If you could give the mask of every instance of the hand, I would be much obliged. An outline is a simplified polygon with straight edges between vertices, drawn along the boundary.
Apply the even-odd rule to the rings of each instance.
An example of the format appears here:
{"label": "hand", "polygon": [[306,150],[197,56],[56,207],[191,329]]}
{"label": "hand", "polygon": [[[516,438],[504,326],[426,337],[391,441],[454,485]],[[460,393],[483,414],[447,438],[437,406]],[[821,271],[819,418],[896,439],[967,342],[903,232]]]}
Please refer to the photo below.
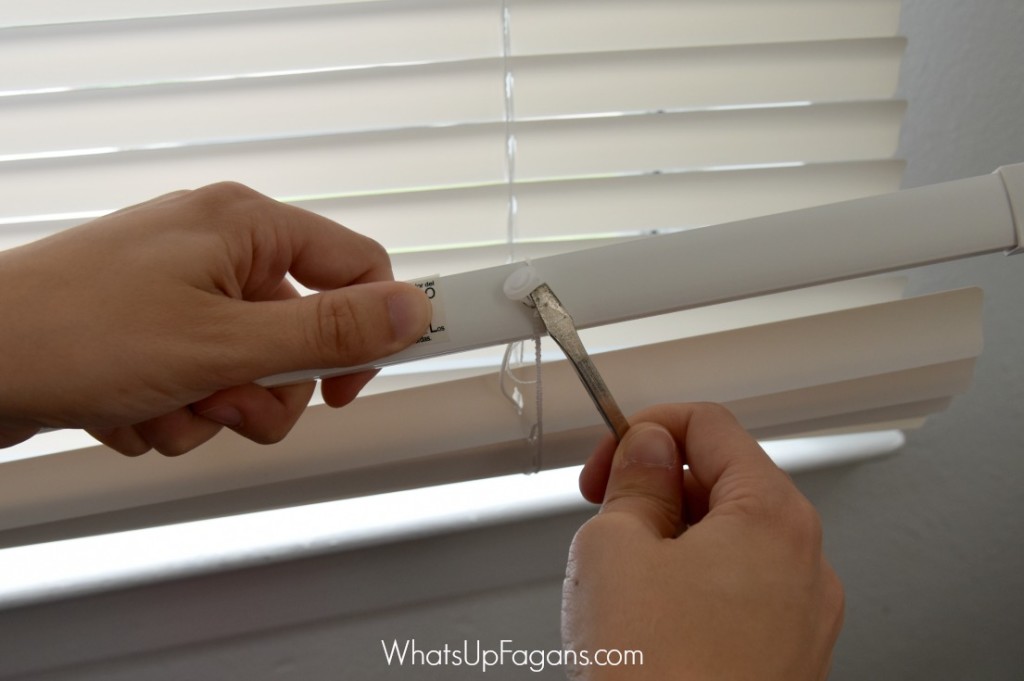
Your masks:
{"label": "hand", "polygon": [[[253,383],[257,378],[288,371],[363,364],[400,350],[419,338],[429,322],[431,304],[416,287],[394,282],[387,253],[376,243],[315,214],[276,202],[240,185],[226,183],[170,194],[109,215],[82,226],[0,254],[0,307],[5,321],[0,327],[0,445],[17,443],[44,426],[86,428],[98,439],[124,454],[138,455],[152,448],[171,456],[190,450],[226,426],[258,442],[275,442],[285,435],[309,402],[314,383],[267,389]],[[324,380],[321,390],[328,403],[338,407],[351,401],[373,374],[365,373]],[[322,292],[301,298],[284,276],[289,272],[304,285]]]}
{"label": "hand", "polygon": [[820,521],[811,505],[724,408],[711,405],[656,406],[639,414],[617,450],[609,438],[592,456],[581,475],[581,490],[590,501],[604,501],[600,513],[582,527],[572,543],[564,588],[563,636],[566,649],[596,651],[602,648],[643,651],[642,667],[577,667],[569,676],[584,679],[715,679],[799,681],[825,679],[842,620],[843,594],[837,576],[822,555]]}

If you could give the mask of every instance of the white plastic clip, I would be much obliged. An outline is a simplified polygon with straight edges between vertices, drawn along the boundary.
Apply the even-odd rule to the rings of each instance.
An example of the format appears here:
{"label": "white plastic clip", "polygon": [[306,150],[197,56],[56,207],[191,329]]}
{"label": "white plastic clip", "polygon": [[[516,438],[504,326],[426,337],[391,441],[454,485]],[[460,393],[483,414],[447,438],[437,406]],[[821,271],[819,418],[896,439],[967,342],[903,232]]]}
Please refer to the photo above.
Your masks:
{"label": "white plastic clip", "polygon": [[503,285],[503,293],[511,300],[522,301],[526,300],[533,291],[539,286],[545,283],[543,279],[537,271],[532,265],[527,264],[517,269],[508,276]]}

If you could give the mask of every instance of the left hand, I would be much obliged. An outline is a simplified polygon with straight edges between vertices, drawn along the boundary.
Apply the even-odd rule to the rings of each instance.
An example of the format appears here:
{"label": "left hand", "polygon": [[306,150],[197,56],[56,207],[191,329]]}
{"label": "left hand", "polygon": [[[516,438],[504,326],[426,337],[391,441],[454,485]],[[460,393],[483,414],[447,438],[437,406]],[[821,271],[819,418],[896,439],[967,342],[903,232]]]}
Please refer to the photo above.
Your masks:
{"label": "left hand", "polygon": [[[84,428],[122,454],[137,455],[151,448],[171,456],[196,448],[225,425],[258,442],[274,442],[286,435],[309,401],[314,383],[264,389],[253,382],[261,377],[289,371],[358,365],[397,352],[417,340],[430,321],[430,301],[412,285],[394,282],[388,256],[379,244],[315,214],[274,201],[241,185],[222,183],[191,191],[176,192],[105,216],[85,225],[0,254],[0,377],[0,447],[24,440],[42,427]],[[322,390],[327,403],[338,407],[352,400],[374,373],[370,372],[324,380]],[[284,276],[289,272],[304,285],[322,292],[301,298]]]}

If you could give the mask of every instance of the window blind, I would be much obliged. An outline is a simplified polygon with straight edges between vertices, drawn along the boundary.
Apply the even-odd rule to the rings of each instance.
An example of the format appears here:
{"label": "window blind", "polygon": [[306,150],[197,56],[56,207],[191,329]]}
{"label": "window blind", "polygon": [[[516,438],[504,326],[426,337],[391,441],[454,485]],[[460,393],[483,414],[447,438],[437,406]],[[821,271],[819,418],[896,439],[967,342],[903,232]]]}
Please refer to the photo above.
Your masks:
{"label": "window blind", "polygon": [[[453,273],[612,243],[886,192],[898,189],[903,164],[893,157],[905,103],[893,98],[904,41],[897,34],[899,0],[374,0],[370,1],[200,0],[169,2],[0,2],[0,63],[20,65],[0,75],[0,247],[14,246],[165,192],[230,179],[337,220],[387,246],[399,278]],[[500,388],[502,347],[410,366],[375,381],[366,395],[340,413],[313,406],[284,443],[265,449],[225,433],[186,458],[125,460],[97,446],[5,463],[0,478],[0,528],[111,527],[185,519],[529,469],[536,463],[529,404],[521,415]],[[701,399],[726,402],[762,437],[916,425],[967,386],[980,343],[976,291],[901,302],[900,282],[887,279],[832,285],[591,330],[586,340],[627,411],[655,402]],[[600,420],[563,361],[542,368],[545,467],[581,462],[601,430]],[[537,379],[528,363],[516,371],[524,387]]]}
{"label": "window blind", "polygon": [[[5,246],[170,190],[231,178],[338,220],[381,241],[394,252],[402,275],[406,252],[507,244],[508,135],[515,136],[514,189],[518,211],[511,236],[521,242],[590,240],[702,225],[886,191],[897,186],[902,164],[891,160],[904,105],[892,99],[904,40],[895,35],[899,3],[888,0],[641,2],[507,2],[472,0],[381,0],[337,3],[195,3],[191,13],[173,7],[42,2],[0,12],[5,25],[0,60],[20,66],[2,74],[3,129],[2,140]],[[469,268],[494,264],[493,254],[483,253]],[[66,10],[71,20],[48,24]]]}

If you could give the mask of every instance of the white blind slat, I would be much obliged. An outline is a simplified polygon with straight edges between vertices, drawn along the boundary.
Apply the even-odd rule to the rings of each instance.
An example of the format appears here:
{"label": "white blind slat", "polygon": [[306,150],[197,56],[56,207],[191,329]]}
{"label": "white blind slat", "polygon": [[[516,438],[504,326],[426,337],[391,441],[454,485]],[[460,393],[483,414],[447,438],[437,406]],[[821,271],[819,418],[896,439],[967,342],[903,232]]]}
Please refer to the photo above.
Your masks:
{"label": "white blind slat", "polygon": [[572,235],[577,236],[646,230],[667,230],[701,226],[882,193],[899,181],[904,164],[898,161],[879,161],[716,172],[668,173],[633,177],[530,184],[519,189],[519,236],[524,239]]}
{"label": "white blind slat", "polygon": [[631,116],[617,116],[517,124],[517,177],[523,180],[609,174],[793,162],[821,162],[887,158],[895,153],[904,107],[903,103],[887,101],[870,103]]}
{"label": "white blind slat", "polygon": [[851,412],[815,419],[809,419],[778,426],[752,429],[758,438],[815,437],[864,432],[875,432],[892,428],[901,429],[911,429],[923,426],[928,416],[946,410],[952,402],[952,397],[947,397],[856,412]]}
{"label": "white blind slat", "polygon": [[381,133],[228,144],[0,164],[0,184],[9,200],[1,209],[9,215],[23,215],[110,210],[177,189],[190,188],[226,179],[236,180],[272,196],[292,200],[305,197],[503,182],[505,157],[501,146],[491,143],[495,136],[494,126],[463,126]]}
{"label": "white blind slat", "polygon": [[[502,442],[530,456],[512,407],[497,389],[497,375],[486,376],[362,398],[339,412],[325,407],[312,407],[290,436],[293,449],[288,457],[227,433],[210,441],[189,457],[125,459],[98,447],[5,463],[6,476],[0,477],[1,529],[242,488],[374,466],[400,462],[409,467],[418,459],[431,466],[429,456]],[[976,325],[982,302],[977,290],[966,290],[842,311],[606,354],[596,361],[625,407],[670,399],[704,399],[703,395],[740,400],[761,394],[773,406],[772,395],[794,391],[830,382],[854,381],[897,371],[909,351],[912,367],[940,366],[974,357],[981,348]],[[553,433],[596,424],[600,420],[571,370],[563,361],[545,371],[546,419]],[[638,358],[652,354],[669,353],[673,361],[659,364],[660,380],[639,385],[635,380]],[[869,344],[870,352],[846,353],[841,347],[850,335]],[[758,351],[735,354],[726,348],[744,337],[753,338]],[[893,409],[904,402],[896,391],[881,395]],[[403,414],[404,427],[397,433],[393,426],[394,409]],[[760,428],[782,428],[783,423],[762,417]],[[896,334],[911,341],[905,348],[887,341]],[[777,418],[806,421],[800,413],[778,413]],[[828,356],[839,353],[843,366],[832,366]],[[748,409],[743,417],[751,422],[759,416]],[[345,440],[344,456],[340,456],[336,443]]]}
{"label": "white blind slat", "polygon": [[522,58],[514,61],[517,114],[524,117],[558,115],[590,111],[604,112],[694,108],[799,101],[845,101],[891,97],[896,87],[904,39],[887,38],[828,42],[796,43],[644,51]]}
{"label": "white blind slat", "polygon": [[[8,245],[173,189],[233,178],[282,200],[310,199],[301,204],[374,236],[396,251],[498,243],[508,238],[506,174],[498,3],[394,1],[47,26],[5,31],[0,50],[60,43],[67,53],[89,44],[89,57],[57,70],[63,76],[81,68],[83,78],[59,87],[87,87],[89,91],[0,98],[0,113],[10,124],[0,138],[0,187],[11,199],[0,210]],[[756,44],[726,45],[722,27],[737,23],[733,14],[761,11],[739,4],[644,2],[643,22],[651,26],[676,23],[673,47],[662,50],[662,30],[633,33],[616,55],[577,52],[606,26],[615,3],[568,4],[579,19],[572,42],[552,53],[514,58],[517,149],[517,233],[520,239],[588,239],[694,226],[894,189],[894,172],[883,172],[844,193],[827,192],[815,200],[786,173],[766,191],[753,192],[743,173],[729,175],[740,181],[719,211],[720,194],[697,195],[708,181],[673,172],[708,167],[835,162],[891,156],[902,104],[856,101],[865,97],[888,97],[894,85],[902,43],[882,17],[889,2],[835,3],[836,19],[809,21],[793,34],[767,29]],[[189,44],[188,55],[202,71],[167,76],[146,61],[166,62],[169,44]],[[720,110],[781,101],[850,102],[843,108]],[[511,6],[522,28],[555,6],[518,0]],[[593,120],[591,114],[603,111],[655,112],[709,107],[719,110]],[[321,62],[299,66],[286,46],[294,38]],[[771,11],[819,17],[800,2],[776,0]],[[425,39],[436,25],[419,21],[429,7],[445,25],[443,41]],[[374,63],[468,59],[464,62],[372,69]],[[124,67],[147,75],[138,78],[109,68],[107,50]],[[332,72],[248,78],[310,67]],[[685,37],[702,24],[708,27],[705,41]],[[219,51],[229,52],[245,64],[214,58]],[[570,180],[547,188],[533,180]],[[371,41],[386,26],[390,41]],[[224,63],[235,80],[202,82],[226,75]],[[814,181],[828,184],[833,170]],[[159,83],[166,78],[194,83]]]}
{"label": "white blind slat", "polygon": [[[446,129],[421,139],[421,147],[396,142],[389,149],[376,144],[363,150],[351,143],[324,144],[318,140],[251,145],[249,154],[215,155],[204,149],[74,159],[60,164],[44,161],[19,164],[17,171],[0,167],[0,186],[10,187],[12,200],[4,208],[15,216],[47,212],[106,211],[172,190],[230,178],[250,184],[260,191],[283,198],[305,192],[327,196],[346,190],[380,191],[385,181],[396,182],[405,172],[410,187],[418,181],[491,182],[491,186],[471,189],[303,201],[299,204],[365,233],[393,249],[436,248],[458,244],[497,243],[507,240],[505,205],[507,191],[500,182],[503,159],[499,150],[462,130]],[[590,238],[694,227],[881,193],[900,181],[901,161],[873,161],[744,170],[672,173],[523,184],[518,189],[518,232],[521,239]],[[100,196],[92,191],[92,182],[116,185]],[[462,165],[437,164],[442,157],[462,160]],[[82,184],[81,177],[90,177],[90,184]]]}
{"label": "white blind slat", "polygon": [[844,39],[895,34],[898,27],[900,0],[689,0],[685,3],[674,0],[569,0],[557,2],[546,0],[515,0],[512,4],[512,42],[514,54],[635,50],[638,46],[655,47],[803,41],[823,39]]}
{"label": "white blind slat", "polygon": [[[119,149],[166,143],[183,143],[344,131],[502,120],[504,113],[501,89],[503,66],[499,59],[207,82],[162,84],[79,92],[71,91],[0,100],[6,124],[0,132],[1,157],[28,153],[106,147]],[[744,47],[758,54],[732,55],[722,62],[696,55],[679,63],[668,53],[617,55],[613,58],[527,60],[516,64],[516,110],[525,119],[602,112],[641,112],[786,102],[857,101],[889,97],[896,84],[901,44],[869,42],[855,45],[817,44],[811,55],[806,45]],[[876,71],[881,68],[887,71],[882,79]]]}
{"label": "white blind slat", "polygon": [[250,11],[256,9],[270,9],[378,1],[382,0],[147,0],[143,3],[133,0],[91,0],[87,4],[77,0],[38,0],[28,3],[18,0],[0,0],[0,28],[23,26],[50,25],[56,21],[60,23],[74,23],[146,18],[153,18],[234,11]]}
{"label": "white blind slat", "polygon": [[[874,421],[908,417],[905,411],[900,415],[890,412],[883,417],[878,412],[887,409],[899,409],[933,400],[946,400],[948,396],[964,392],[970,384],[976,360],[972,358],[847,381],[772,394],[767,398],[762,396],[729,402],[737,414],[751,414],[745,423],[751,428],[773,428],[780,423],[790,423],[790,433],[794,428],[791,424],[793,414],[800,414],[805,422],[816,421],[820,419],[834,419],[838,416],[863,412],[875,412],[869,418],[857,417],[857,421]],[[801,425],[797,428],[818,431],[825,427]]]}
{"label": "white blind slat", "polygon": [[0,64],[18,64],[20,68],[0,70],[0,92],[88,88],[223,78],[274,73],[346,68],[382,64],[433,62],[499,56],[502,30],[493,0],[440,0],[433,2],[394,0],[387,2],[354,3],[317,7],[6,29],[0,33]]}
{"label": "white blind slat", "polygon": [[[605,242],[610,235],[636,236],[651,230],[672,230],[699,226],[884,192],[900,180],[902,162],[891,161],[810,165],[802,167],[703,172],[668,173],[587,180],[526,183],[517,187],[517,235],[523,241],[566,239]],[[438,251],[454,244],[503,243],[507,240],[505,204],[508,192],[503,185],[470,189],[336,199],[299,204],[368,234],[393,250],[428,249]],[[467,254],[452,255],[465,263],[455,269],[444,269],[449,257],[441,253],[420,260],[427,266],[407,279],[427,273],[444,273],[484,267],[504,262],[510,250],[507,246],[497,251],[480,251],[472,261],[466,261]]]}
{"label": "white blind slat", "polygon": [[0,160],[31,154],[51,154],[69,150],[106,148],[127,150],[171,144],[177,146],[237,140],[299,137],[304,135],[503,121],[504,109],[502,90],[503,66],[497,59],[462,62],[183,84],[170,84],[78,92],[65,92],[6,99],[0,98],[0,110],[6,123],[0,131]]}

